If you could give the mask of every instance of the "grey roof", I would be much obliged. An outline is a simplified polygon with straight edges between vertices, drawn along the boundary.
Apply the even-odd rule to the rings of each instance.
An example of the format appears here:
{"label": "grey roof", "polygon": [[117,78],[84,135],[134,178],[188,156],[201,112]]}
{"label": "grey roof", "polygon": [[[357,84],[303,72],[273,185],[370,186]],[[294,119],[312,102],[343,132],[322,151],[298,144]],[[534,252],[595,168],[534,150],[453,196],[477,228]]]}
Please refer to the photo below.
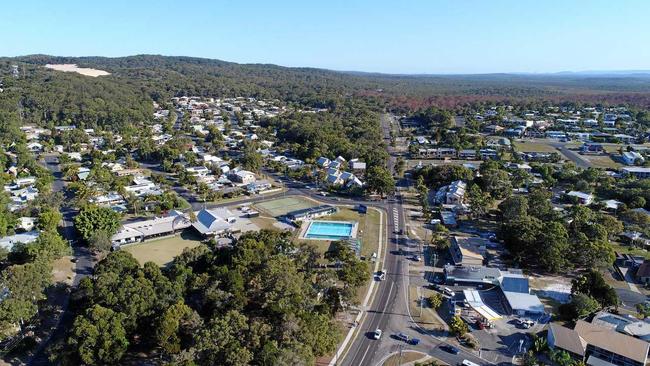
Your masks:
{"label": "grey roof", "polygon": [[529,282],[527,278],[522,275],[513,275],[509,274],[504,277],[501,282],[501,285],[504,291],[523,293],[528,294],[529,292]]}
{"label": "grey roof", "polygon": [[498,268],[494,268],[481,266],[459,266],[447,265],[444,269],[448,278],[451,277],[456,281],[463,282],[483,282],[496,284],[501,276],[501,272]]}
{"label": "grey roof", "polygon": [[197,220],[193,223],[193,227],[202,234],[213,234],[222,232],[228,229],[232,225],[227,221],[234,216],[232,214],[229,210],[221,208],[223,209],[216,209],[210,210],[202,209],[197,215]]}

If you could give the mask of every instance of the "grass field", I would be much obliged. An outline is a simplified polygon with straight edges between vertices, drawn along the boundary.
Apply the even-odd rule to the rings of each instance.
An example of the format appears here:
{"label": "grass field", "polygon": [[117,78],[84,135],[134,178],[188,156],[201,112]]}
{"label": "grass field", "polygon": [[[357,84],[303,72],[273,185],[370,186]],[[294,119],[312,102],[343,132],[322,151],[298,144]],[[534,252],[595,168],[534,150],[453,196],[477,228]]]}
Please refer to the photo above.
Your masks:
{"label": "grass field", "polygon": [[161,266],[167,265],[186,248],[193,248],[201,244],[200,239],[192,234],[182,234],[182,235],[150,241],[125,247],[122,249],[130,253],[142,264],[151,261]]}
{"label": "grass field", "polygon": [[614,250],[615,251],[621,254],[631,254],[631,255],[644,257],[646,259],[650,259],[650,252],[644,249],[627,245],[625,245],[615,242],[611,242],[612,246]]}
{"label": "grass field", "polygon": [[261,211],[271,216],[276,217],[282,216],[292,211],[299,210],[307,208],[316,206],[315,202],[299,197],[286,197],[258,203],[257,202],[254,206]]}
{"label": "grass field", "polygon": [[518,141],[514,143],[514,145],[517,151],[526,152],[559,152],[556,148],[548,144],[543,142],[531,141]]}
{"label": "grass field", "polygon": [[609,156],[601,155],[583,155],[583,158],[587,160],[597,168],[607,168],[618,169],[623,165],[615,161]]}

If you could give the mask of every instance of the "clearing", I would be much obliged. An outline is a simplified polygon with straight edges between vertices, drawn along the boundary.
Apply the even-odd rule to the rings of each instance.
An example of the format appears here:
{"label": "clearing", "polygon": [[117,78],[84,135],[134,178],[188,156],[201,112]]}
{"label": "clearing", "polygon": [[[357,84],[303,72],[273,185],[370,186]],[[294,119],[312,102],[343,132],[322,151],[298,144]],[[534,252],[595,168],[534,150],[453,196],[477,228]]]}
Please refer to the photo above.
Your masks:
{"label": "clearing", "polygon": [[196,235],[184,233],[178,236],[163,238],[142,243],[126,246],[122,249],[132,254],[138,261],[141,264],[151,261],[161,266],[166,266],[177,256],[182,253],[185,248],[193,248],[198,246],[202,243]]}
{"label": "clearing", "polygon": [[513,144],[517,151],[526,152],[546,152],[544,153],[559,152],[556,148],[547,143],[536,141],[517,141],[513,143]]}
{"label": "clearing", "polygon": [[48,64],[44,67],[58,71],[67,72],[75,72],[87,76],[95,77],[102,76],[106,76],[111,74],[107,72],[102,70],[87,68],[81,68],[74,64]]}

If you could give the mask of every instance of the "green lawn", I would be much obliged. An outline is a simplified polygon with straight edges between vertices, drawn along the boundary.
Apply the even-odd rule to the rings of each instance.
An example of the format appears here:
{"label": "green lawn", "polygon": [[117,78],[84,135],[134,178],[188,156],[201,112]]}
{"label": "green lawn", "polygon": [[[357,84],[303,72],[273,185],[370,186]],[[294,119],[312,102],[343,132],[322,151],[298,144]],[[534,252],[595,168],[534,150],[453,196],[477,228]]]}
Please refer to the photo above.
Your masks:
{"label": "green lawn", "polygon": [[612,246],[615,251],[622,254],[629,254],[643,257],[647,259],[650,259],[650,252],[644,249],[627,245],[624,245],[620,243],[614,242],[612,242]]}
{"label": "green lawn", "polygon": [[146,242],[139,244],[135,244],[127,246],[122,249],[132,254],[138,261],[141,264],[151,261],[161,266],[167,265],[186,248],[193,248],[201,244],[200,238],[192,234],[186,234],[184,233],[178,236],[163,238]]}

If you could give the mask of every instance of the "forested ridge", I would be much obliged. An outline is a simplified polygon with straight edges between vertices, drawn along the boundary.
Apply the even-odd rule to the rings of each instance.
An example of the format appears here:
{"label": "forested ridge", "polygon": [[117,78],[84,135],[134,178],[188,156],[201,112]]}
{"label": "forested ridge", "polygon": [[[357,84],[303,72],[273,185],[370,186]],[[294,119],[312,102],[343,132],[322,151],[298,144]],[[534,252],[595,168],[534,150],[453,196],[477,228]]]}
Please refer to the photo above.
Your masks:
{"label": "forested ridge", "polygon": [[[479,75],[395,75],[342,72],[311,68],[293,68],[264,64],[242,64],[202,58],[143,55],[116,58],[98,57],[58,57],[42,55],[33,55],[14,58],[0,58],[0,77],[3,81],[5,92],[0,94],[0,103],[5,111],[14,111],[23,121],[43,124],[54,123],[73,123],[86,126],[110,126],[114,128],[146,120],[151,117],[151,100],[163,102],[174,96],[190,95],[218,97],[244,96],[281,99],[289,103],[319,107],[330,107],[349,97],[356,97],[370,100],[379,107],[386,106],[403,109],[415,109],[427,106],[454,107],[471,103],[489,101],[519,102],[533,100],[589,102],[650,106],[650,75],[521,75],[501,74]],[[72,73],[66,73],[47,69],[41,66],[48,64],[74,63],[79,66],[107,70],[111,75],[94,78]],[[11,78],[11,67],[14,63],[19,66],[21,77],[17,79]]]}

